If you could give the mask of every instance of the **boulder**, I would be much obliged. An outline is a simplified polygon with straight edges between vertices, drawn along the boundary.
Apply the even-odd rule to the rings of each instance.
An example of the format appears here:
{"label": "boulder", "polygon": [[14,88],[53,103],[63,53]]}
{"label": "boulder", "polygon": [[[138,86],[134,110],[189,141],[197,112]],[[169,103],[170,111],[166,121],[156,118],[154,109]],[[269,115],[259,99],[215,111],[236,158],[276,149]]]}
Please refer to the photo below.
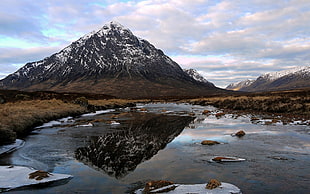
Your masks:
{"label": "boulder", "polygon": [[40,170],[38,170],[29,174],[29,179],[41,180],[50,176],[51,174],[48,172]]}
{"label": "boulder", "polygon": [[212,145],[221,144],[219,142],[211,140],[204,140],[200,143],[203,145]]}
{"label": "boulder", "polygon": [[212,111],[207,110],[205,110],[201,113],[205,115],[212,113],[210,112]]}
{"label": "boulder", "polygon": [[215,114],[216,118],[219,118],[225,115],[225,113],[223,112],[219,112],[221,113],[217,113]]}
{"label": "boulder", "polygon": [[211,179],[206,186],[206,189],[211,189],[209,190],[214,189],[220,186],[221,184],[221,182],[215,179]]}

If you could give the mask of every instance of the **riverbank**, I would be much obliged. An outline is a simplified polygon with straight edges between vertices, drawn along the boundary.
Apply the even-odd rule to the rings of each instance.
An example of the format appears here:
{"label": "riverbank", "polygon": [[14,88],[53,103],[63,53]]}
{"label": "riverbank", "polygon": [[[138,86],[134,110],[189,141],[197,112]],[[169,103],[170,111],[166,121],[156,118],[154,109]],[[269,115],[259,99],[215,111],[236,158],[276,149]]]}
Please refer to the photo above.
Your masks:
{"label": "riverbank", "polygon": [[203,105],[201,106],[211,105],[224,110],[225,112],[229,112],[236,111],[243,113],[250,113],[272,115],[279,115],[287,118],[291,118],[305,120],[310,120],[310,90],[296,90],[292,91],[273,92],[263,93],[258,93],[242,94],[231,96],[219,96],[215,97],[201,98],[186,100],[181,101],[196,105]]}
{"label": "riverbank", "polygon": [[131,106],[135,106],[135,102],[132,100],[110,99],[108,100],[95,100],[89,101],[85,98],[82,97],[70,102],[55,99],[49,100],[27,100],[12,102],[5,103],[0,106],[0,145],[8,144],[14,142],[16,138],[21,138],[25,136],[31,132],[33,128],[51,120],[59,119],[64,117],[81,115],[81,114],[101,109],[116,108]]}

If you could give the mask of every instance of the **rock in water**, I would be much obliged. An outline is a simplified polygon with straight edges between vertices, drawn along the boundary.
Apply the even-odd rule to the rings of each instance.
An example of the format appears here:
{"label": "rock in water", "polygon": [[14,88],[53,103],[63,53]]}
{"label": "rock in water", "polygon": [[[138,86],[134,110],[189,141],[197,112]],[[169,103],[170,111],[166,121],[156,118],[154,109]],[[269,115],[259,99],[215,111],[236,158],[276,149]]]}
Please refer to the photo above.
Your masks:
{"label": "rock in water", "polygon": [[221,184],[221,182],[215,179],[211,179],[206,186],[206,189],[211,189],[209,190],[214,189],[220,186]]}
{"label": "rock in water", "polygon": [[234,135],[238,137],[243,137],[245,134],[246,133],[242,130],[239,131]]}
{"label": "rock in water", "polygon": [[211,140],[204,140],[200,143],[203,145],[212,145],[221,144],[219,142]]}

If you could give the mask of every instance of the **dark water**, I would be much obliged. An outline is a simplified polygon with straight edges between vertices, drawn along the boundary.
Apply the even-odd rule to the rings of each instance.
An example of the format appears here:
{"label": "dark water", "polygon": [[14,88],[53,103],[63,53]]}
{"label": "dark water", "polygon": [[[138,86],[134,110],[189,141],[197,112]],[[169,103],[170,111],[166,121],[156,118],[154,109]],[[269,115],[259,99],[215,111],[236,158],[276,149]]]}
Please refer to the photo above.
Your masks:
{"label": "dark water", "polygon": [[[245,193],[310,193],[310,131],[309,126],[287,125],[268,125],[252,124],[248,115],[241,116],[229,115],[219,118],[212,115],[208,116],[200,114],[206,109],[216,111],[213,107],[205,107],[180,104],[149,104],[140,106],[148,111],[122,109],[97,115],[88,115],[63,122],[61,126],[42,128],[26,138],[26,145],[17,151],[0,159],[0,165],[9,164],[22,165],[58,173],[71,174],[75,177],[65,184],[59,184],[41,188],[28,188],[11,192],[16,193],[122,193],[129,192],[142,185],[147,181],[163,179],[179,183],[204,183],[213,178],[236,185]],[[244,162],[234,163],[210,163],[209,160],[214,156],[235,156],[248,159]],[[221,141],[223,144],[212,146],[203,146],[199,143],[205,139]],[[248,134],[241,138],[232,137],[231,134],[239,130],[243,130]],[[94,126],[82,127],[92,122]],[[196,118],[190,116],[193,111]],[[113,124],[106,122],[113,120]]]}

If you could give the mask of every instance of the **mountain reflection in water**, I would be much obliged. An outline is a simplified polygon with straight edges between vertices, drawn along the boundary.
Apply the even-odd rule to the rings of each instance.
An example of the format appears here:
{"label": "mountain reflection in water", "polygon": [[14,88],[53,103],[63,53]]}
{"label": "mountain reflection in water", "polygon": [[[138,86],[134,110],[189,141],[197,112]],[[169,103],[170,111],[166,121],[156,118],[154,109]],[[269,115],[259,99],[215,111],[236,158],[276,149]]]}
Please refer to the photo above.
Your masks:
{"label": "mountain reflection in water", "polygon": [[100,136],[92,137],[88,146],[78,148],[75,153],[75,157],[86,164],[100,169],[107,173],[107,174],[116,178],[120,178],[126,176],[131,171],[132,171],[142,162],[149,159],[162,149],[177,136],[178,136],[189,123],[193,121],[194,117],[183,116],[143,113],[143,115],[135,115],[137,119],[132,120],[128,127]]}

